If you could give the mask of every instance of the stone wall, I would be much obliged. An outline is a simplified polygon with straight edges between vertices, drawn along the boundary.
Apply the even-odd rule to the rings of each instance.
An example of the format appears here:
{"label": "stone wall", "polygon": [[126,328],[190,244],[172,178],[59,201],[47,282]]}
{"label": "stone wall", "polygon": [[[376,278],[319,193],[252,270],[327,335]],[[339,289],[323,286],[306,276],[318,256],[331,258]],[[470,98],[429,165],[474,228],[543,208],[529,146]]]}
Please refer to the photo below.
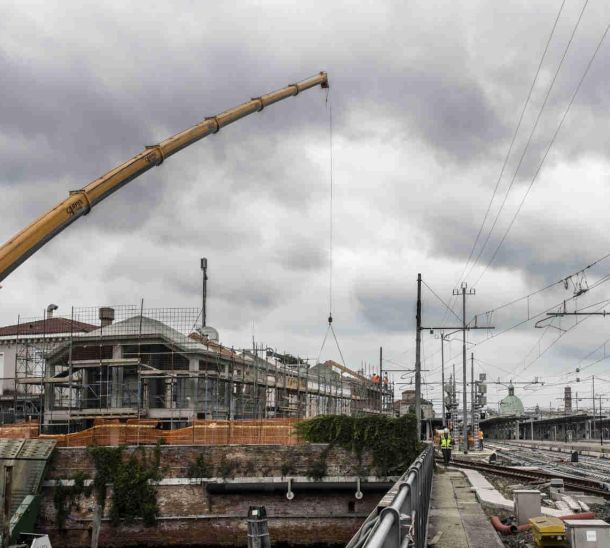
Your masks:
{"label": "stone wall", "polygon": [[[244,477],[263,477],[281,476],[282,464],[291,463],[295,469],[293,476],[303,476],[314,462],[319,460],[323,452],[327,450],[327,444],[307,444],[295,446],[261,445],[176,446],[160,446],[161,456],[160,465],[165,477],[186,477],[189,465],[195,462],[198,456],[202,454],[213,469],[217,473],[223,460],[234,462],[236,466],[233,476]],[[95,466],[85,447],[77,448],[57,448],[47,471],[47,479],[69,479],[79,472],[83,472],[92,478],[95,474]],[[331,448],[327,456],[328,476],[358,475],[360,467],[354,455],[340,448]],[[374,475],[370,454],[364,454],[360,474]],[[148,457],[152,458],[154,448],[149,446],[140,448],[130,446],[123,451],[126,456],[134,452],[144,451]]]}
{"label": "stone wall", "polygon": [[[346,543],[384,494],[379,492],[365,493],[361,500],[355,499],[355,489],[341,492],[334,491],[296,492],[293,500],[287,500],[285,492],[261,492],[237,494],[209,494],[206,490],[206,482],[186,479],[188,466],[202,453],[211,467],[218,471],[227,460],[237,463],[232,477],[280,477],[283,463],[290,462],[295,471],[291,476],[305,476],[309,468],[327,449],[326,445],[313,444],[294,446],[221,446],[191,447],[161,446],[161,460],[164,479],[158,487],[159,518],[156,527],[145,528],[141,522],[113,527],[107,519],[111,495],[110,488],[100,535],[100,546],[246,546],[247,514],[249,506],[265,506],[269,517],[269,528],[272,542],[303,546],[318,543]],[[55,525],[54,488],[47,480],[44,488],[39,527],[50,534],[54,546],[90,546],[93,499],[81,497],[79,507],[73,510],[66,522],[66,531],[59,531]],[[95,474],[94,463],[85,448],[59,448],[48,468],[46,480],[69,479],[80,471],[93,478]],[[334,448],[327,452],[328,476],[350,476],[371,468],[370,456],[364,456],[361,467],[353,455],[341,449]],[[138,449],[125,447],[125,456]],[[153,447],[143,449],[152,456]]]}

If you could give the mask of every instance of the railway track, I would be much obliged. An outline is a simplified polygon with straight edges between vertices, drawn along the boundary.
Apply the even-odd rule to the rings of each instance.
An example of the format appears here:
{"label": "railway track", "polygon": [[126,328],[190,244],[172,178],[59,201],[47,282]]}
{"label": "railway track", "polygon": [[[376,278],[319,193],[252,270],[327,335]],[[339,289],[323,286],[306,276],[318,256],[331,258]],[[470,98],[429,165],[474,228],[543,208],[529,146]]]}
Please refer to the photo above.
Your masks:
{"label": "railway track", "polygon": [[527,483],[533,482],[548,481],[554,478],[559,478],[563,479],[565,487],[601,497],[610,500],[610,491],[599,481],[573,477],[560,473],[553,473],[537,470],[526,470],[505,466],[473,461],[469,461],[457,459],[452,459],[451,464],[459,468],[465,468],[502,476],[514,478]]}

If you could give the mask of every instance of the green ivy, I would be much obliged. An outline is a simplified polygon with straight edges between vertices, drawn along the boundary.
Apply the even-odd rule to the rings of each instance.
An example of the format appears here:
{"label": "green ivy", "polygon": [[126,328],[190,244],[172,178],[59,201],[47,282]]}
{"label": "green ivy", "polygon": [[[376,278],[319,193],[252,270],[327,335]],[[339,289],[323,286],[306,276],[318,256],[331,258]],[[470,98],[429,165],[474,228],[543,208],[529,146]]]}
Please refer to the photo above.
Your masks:
{"label": "green ivy", "polygon": [[156,482],[161,479],[160,464],[160,448],[159,443],[154,450],[152,463],[147,458],[143,447],[139,447],[127,460],[123,459],[123,447],[89,447],[88,450],[94,461],[96,472],[93,484],[96,498],[99,505],[104,509],[107,493],[107,484],[111,483],[113,487],[111,500],[110,517],[113,525],[117,525],[122,521],[129,523],[136,518],[142,518],[147,527],[155,524],[158,511]]}
{"label": "green ivy", "polygon": [[306,471],[306,475],[310,478],[314,480],[318,481],[327,475],[327,458],[329,453],[332,446],[327,446],[321,453],[318,459],[313,462]]}
{"label": "green ivy", "polygon": [[376,416],[354,417],[331,415],[320,416],[297,423],[296,429],[299,436],[312,443],[328,443],[331,447],[338,446],[355,453],[360,464],[364,452],[369,451],[372,455],[373,463],[379,476],[385,476],[402,474],[415,459],[421,451],[421,445],[417,440],[415,415],[408,415],[397,418],[385,416]]}
{"label": "green ivy", "polygon": [[91,446],[87,450],[93,459],[96,471],[96,474],[93,483],[94,491],[97,503],[104,509],[107,495],[107,483],[112,483],[122,462],[122,457],[123,447],[113,447]]}
{"label": "green ivy", "polygon": [[239,465],[237,461],[232,459],[227,459],[223,454],[219,463],[217,473],[221,478],[226,479],[233,476]]}
{"label": "green ivy", "polygon": [[202,453],[197,456],[195,461],[188,466],[187,471],[187,476],[190,478],[208,478],[213,476],[213,468],[210,464],[205,457],[206,456]]}
{"label": "green ivy", "polygon": [[85,487],[85,483],[86,477],[84,473],[79,472],[72,478],[73,484],[69,486],[65,485],[60,482],[56,485],[54,492],[54,504],[56,512],[56,521],[58,528],[63,530],[65,526],[65,521],[69,513],[72,508],[78,508],[79,499],[81,495],[89,496],[91,491],[90,487]]}

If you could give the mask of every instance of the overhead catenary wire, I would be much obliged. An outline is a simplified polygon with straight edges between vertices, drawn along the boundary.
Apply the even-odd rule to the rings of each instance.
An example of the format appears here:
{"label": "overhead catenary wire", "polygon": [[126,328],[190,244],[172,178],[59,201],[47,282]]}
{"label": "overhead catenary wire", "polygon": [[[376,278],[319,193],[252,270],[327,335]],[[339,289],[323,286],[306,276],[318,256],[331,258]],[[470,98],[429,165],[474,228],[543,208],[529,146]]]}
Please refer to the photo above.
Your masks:
{"label": "overhead catenary wire", "polygon": [[484,217],[474,241],[469,255],[457,284],[464,279],[464,275],[469,265],[482,233],[503,176],[524,118],[525,113],[529,104],[537,81],[551,42],[564,7],[566,0],[563,0],[556,15],[551,31],[547,39],[543,52],[541,56],[533,79],[522,107],[518,121],[514,131],[499,174],[497,179],[486,211]]}
{"label": "overhead catenary wire", "polygon": [[[515,374],[519,375],[521,374],[536,362],[561,339],[570,332],[583,323],[591,318],[593,316],[588,316],[579,322],[575,322],[572,326],[568,327],[566,330],[561,332],[556,339],[552,342],[535,358],[525,365]],[[610,302],[610,299],[606,299],[606,300],[591,306],[601,305],[600,309],[604,306]]]}
{"label": "overhead catenary wire", "polygon": [[[541,317],[547,313],[553,311],[564,303],[568,303],[578,297],[574,295],[570,297],[552,305],[552,306],[546,308],[540,312],[530,316],[526,319],[522,320],[503,330],[495,333],[477,344],[479,346],[527,323]],[[609,281],[610,279],[610,274],[609,273],[590,286],[589,291],[590,291]]]}
{"label": "overhead catenary wire", "polygon": [[444,307],[456,317],[459,322],[462,322],[462,318],[460,318],[438,294],[423,280],[422,281],[423,285],[425,285],[430,291],[441,303]]}
{"label": "overhead catenary wire", "polygon": [[[524,102],[519,119],[506,154],[490,200],[482,222],[464,267],[457,281],[456,286],[459,286],[468,268],[488,217],[500,183],[503,177],[505,169],[513,149],[516,138],[523,121],[524,115],[530,102],[533,91],[553,37],[559,20],[563,11],[565,0],[563,0],[557,13],[550,33],[548,37],[535,74],[529,89],[528,94]],[[452,296],[450,303],[450,309],[453,310],[453,307],[457,301],[457,296]],[[444,325],[447,318],[447,311],[443,317],[442,324]],[[477,258],[479,260],[480,252]]]}
{"label": "overhead catenary wire", "polygon": [[492,314],[502,309],[532,297],[549,289],[559,284],[563,284],[573,277],[583,273],[610,257],[610,253],[609,252],[586,266],[565,276],[560,279],[550,283],[545,286],[519,298],[514,299],[480,314],[476,314],[479,316]]}
{"label": "overhead catenary wire", "polygon": [[[529,149],[532,140],[542,116],[544,110],[571,45],[574,37],[582,19],[585,10],[588,4],[588,0],[585,0],[576,23],[573,28],[569,39],[564,49],[562,56],[552,79],[546,91],[544,99],[528,137],[527,141],[516,166],[500,207],[495,216],[494,220],[483,244],[467,275],[468,277],[478,263],[489,241],[499,219],[515,181],[524,159]],[[481,275],[475,284],[476,285],[482,276]]]}
{"label": "overhead catenary wire", "polygon": [[495,250],[477,280],[476,284],[478,284],[489,268],[495,259],[499,250],[502,246],[513,226],[531,190],[554,143],[565,121],[573,103],[600,49],[610,29],[610,24],[605,29],[574,91],[558,125],[533,176],[532,177],[527,189],[520,202],[518,207],[511,220]]}

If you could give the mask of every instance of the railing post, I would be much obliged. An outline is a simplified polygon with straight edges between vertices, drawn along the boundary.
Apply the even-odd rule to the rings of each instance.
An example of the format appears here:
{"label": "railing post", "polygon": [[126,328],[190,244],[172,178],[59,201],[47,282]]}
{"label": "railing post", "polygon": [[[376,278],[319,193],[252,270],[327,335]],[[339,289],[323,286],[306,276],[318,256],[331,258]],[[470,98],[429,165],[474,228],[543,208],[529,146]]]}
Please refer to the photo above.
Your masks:
{"label": "railing post", "polygon": [[352,548],[356,546],[370,548],[425,548],[428,516],[432,478],[433,448],[431,444],[427,446],[391,490],[396,492],[391,503],[382,510],[377,516],[377,509],[369,516],[353,539],[348,543],[348,547]]}

